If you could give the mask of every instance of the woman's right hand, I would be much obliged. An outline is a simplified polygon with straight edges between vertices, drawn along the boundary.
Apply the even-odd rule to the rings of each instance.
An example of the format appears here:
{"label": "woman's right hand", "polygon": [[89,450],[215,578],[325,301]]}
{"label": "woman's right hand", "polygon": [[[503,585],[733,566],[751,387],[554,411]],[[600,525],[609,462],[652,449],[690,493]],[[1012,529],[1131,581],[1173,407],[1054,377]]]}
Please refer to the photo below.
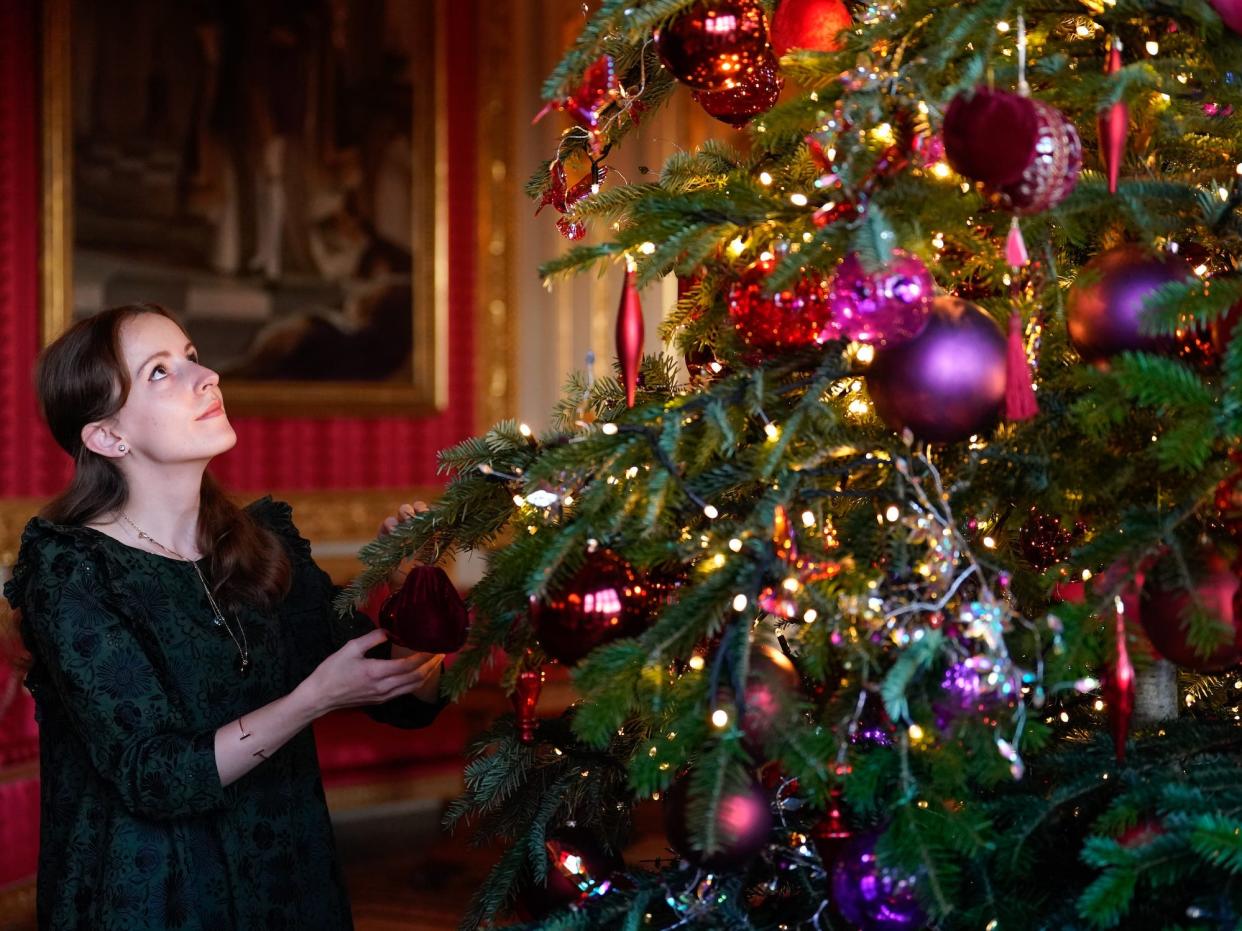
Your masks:
{"label": "woman's right hand", "polygon": [[407,657],[387,660],[367,658],[365,653],[388,640],[388,631],[376,629],[347,643],[324,660],[299,688],[305,689],[316,717],[337,709],[377,704],[417,691],[435,674],[443,659],[443,655],[417,653]]}

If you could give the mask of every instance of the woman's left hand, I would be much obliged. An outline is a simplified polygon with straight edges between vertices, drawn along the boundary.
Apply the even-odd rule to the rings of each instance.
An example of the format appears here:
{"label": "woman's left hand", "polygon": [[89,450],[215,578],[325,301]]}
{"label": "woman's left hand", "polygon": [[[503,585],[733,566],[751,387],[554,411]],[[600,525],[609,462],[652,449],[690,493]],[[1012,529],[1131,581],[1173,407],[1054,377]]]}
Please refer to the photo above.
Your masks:
{"label": "woman's left hand", "polygon": [[[429,510],[429,506],[424,501],[416,501],[412,504],[407,503],[401,505],[396,514],[385,518],[378,529],[377,540],[391,533],[401,523]],[[396,591],[403,585],[411,567],[416,564],[414,559],[407,559],[397,566],[388,577],[387,582],[391,590]]]}

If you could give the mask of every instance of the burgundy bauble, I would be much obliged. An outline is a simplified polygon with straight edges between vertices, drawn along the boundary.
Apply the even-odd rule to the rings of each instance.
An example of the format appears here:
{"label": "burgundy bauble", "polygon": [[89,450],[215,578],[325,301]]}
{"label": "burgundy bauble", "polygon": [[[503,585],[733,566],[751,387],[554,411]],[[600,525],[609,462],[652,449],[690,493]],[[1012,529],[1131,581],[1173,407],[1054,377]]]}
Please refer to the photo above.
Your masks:
{"label": "burgundy bauble", "polygon": [[989,429],[997,420],[1005,394],[1007,365],[1006,340],[995,320],[974,305],[951,296],[935,298],[927,325],[919,335],[905,342],[878,349],[867,373],[867,386],[878,415],[894,430],[910,429],[916,437],[926,441],[947,442],[962,440]]}
{"label": "burgundy bauble", "polygon": [[760,784],[754,780],[739,790],[725,792],[717,809],[715,831],[719,847],[709,855],[695,849],[692,838],[701,834],[701,825],[693,824],[690,817],[689,776],[682,776],[671,785],[665,795],[664,809],[666,830],[669,843],[681,858],[705,869],[716,871],[736,869],[744,866],[769,843],[773,822],[770,800]]}
{"label": "burgundy bauble", "polygon": [[437,653],[452,653],[462,648],[468,635],[469,621],[467,608],[443,569],[433,566],[416,566],[410,570],[401,588],[386,599],[379,612],[380,626],[387,630],[395,643],[415,651]]}
{"label": "burgundy bauble", "polygon": [[538,641],[546,654],[568,665],[575,664],[598,646],[618,638],[638,635],[648,626],[662,596],[659,587],[610,550],[599,550],[588,555],[585,562],[568,581],[544,598],[531,597],[531,617]]}
{"label": "burgundy bauble", "polygon": [[1179,666],[1199,672],[1217,672],[1242,662],[1242,621],[1238,576],[1214,547],[1202,552],[1202,571],[1196,576],[1195,592],[1202,607],[1232,635],[1206,656],[1195,651],[1188,639],[1189,613],[1194,609],[1193,600],[1184,588],[1167,585],[1163,580],[1169,577],[1170,566],[1158,564],[1147,576],[1142,589],[1139,618],[1154,648],[1164,657]]}
{"label": "burgundy bauble", "polygon": [[709,115],[729,125],[740,128],[756,117],[770,110],[776,103],[784,83],[777,61],[770,54],[754,68],[747,76],[732,87],[716,91],[695,91],[693,97]]}
{"label": "burgundy bauble", "polygon": [[853,20],[844,0],[781,0],[771,20],[771,42],[776,55],[782,56],[791,49],[802,49],[827,52],[838,51],[841,47],[840,32],[851,27]]}
{"label": "burgundy bauble", "polygon": [[607,892],[611,887],[611,876],[624,871],[625,865],[619,854],[608,853],[594,832],[578,827],[554,829],[545,842],[547,857],[546,886],[533,883],[525,888],[519,896],[517,903],[526,920],[540,920],[559,910]]}
{"label": "burgundy bauble", "polygon": [[1073,548],[1082,539],[1087,527],[1082,521],[1076,521],[1072,527],[1068,526],[1057,516],[1032,508],[1026,520],[1018,531],[1016,550],[1037,570],[1042,572],[1068,558]]}
{"label": "burgundy bauble", "polygon": [[728,312],[735,328],[742,340],[754,350],[774,350],[815,346],[837,337],[838,330],[832,318],[827,298],[827,281],[819,272],[805,273],[784,289],[771,294],[765,293],[765,280],[777,263],[774,257],[760,260],[750,266],[730,288],[727,296]]}
{"label": "burgundy bauble", "polygon": [[745,712],[742,717],[740,726],[748,745],[760,749],[772,733],[787,717],[800,685],[800,678],[792,661],[774,644],[759,644],[751,652],[744,701]]}
{"label": "burgundy bauble", "polygon": [[701,0],[658,29],[654,36],[655,47],[662,62],[679,81],[698,90],[716,91],[735,86],[747,78],[770,54],[764,12],[758,0]]}
{"label": "burgundy bauble", "polygon": [[832,901],[843,918],[861,931],[906,931],[928,927],[927,918],[918,902],[916,894],[916,877],[903,875],[880,867],[876,853],[877,834],[862,834],[850,842],[836,859],[832,869]]}
{"label": "burgundy bauble", "polygon": [[1180,262],[1136,246],[1128,245],[1110,250],[1092,259],[1080,272],[1080,280],[1070,288],[1067,305],[1067,321],[1070,340],[1085,362],[1100,363],[1119,353],[1129,351],[1165,352],[1173,346],[1173,340],[1143,333],[1141,327],[1145,300],[1164,284],[1185,280],[1187,273]]}
{"label": "burgundy bauble", "polygon": [[837,269],[829,287],[829,301],[833,318],[843,335],[852,340],[880,345],[904,341],[916,336],[926,325],[935,291],[935,283],[924,263],[918,257],[895,249],[888,262],[876,271],[868,272],[855,252],[848,254]]}
{"label": "burgundy bauble", "polygon": [[1030,214],[1046,211],[1063,201],[1074,189],[1082,167],[1082,142],[1073,124],[1061,112],[1047,103],[1017,94],[983,88],[956,96],[945,113],[944,132],[946,154],[955,171],[981,183],[1015,213]]}
{"label": "burgundy bauble", "polygon": [[1227,27],[1237,33],[1242,33],[1242,0],[1210,0],[1211,4]]}

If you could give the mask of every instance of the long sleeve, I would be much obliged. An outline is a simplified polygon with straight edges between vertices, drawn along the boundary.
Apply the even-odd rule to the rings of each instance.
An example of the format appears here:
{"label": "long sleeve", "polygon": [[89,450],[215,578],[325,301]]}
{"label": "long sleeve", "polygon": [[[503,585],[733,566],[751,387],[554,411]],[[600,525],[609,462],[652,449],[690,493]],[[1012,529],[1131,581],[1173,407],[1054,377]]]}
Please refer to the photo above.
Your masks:
{"label": "long sleeve", "polygon": [[124,807],[137,816],[160,819],[200,815],[230,807],[235,792],[221,786],[215,760],[214,729],[191,730],[162,687],[159,674],[131,628],[99,595],[98,571],[89,559],[81,559],[63,579],[35,574],[25,595],[22,628],[36,661],[37,679],[55,691],[54,707],[62,714],[100,776],[115,789]]}

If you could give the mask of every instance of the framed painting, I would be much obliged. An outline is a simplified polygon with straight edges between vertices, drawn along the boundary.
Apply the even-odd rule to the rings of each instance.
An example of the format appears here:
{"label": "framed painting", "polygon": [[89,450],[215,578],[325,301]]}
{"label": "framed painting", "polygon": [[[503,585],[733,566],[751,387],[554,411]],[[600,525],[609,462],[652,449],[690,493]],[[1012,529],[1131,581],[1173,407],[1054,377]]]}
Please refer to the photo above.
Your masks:
{"label": "framed painting", "polygon": [[177,311],[205,361],[223,375],[231,411],[263,415],[434,413],[447,404],[447,289],[445,0],[128,0],[104,5],[87,0],[43,0],[43,341],[46,345],[75,320],[105,308],[145,300]]}

